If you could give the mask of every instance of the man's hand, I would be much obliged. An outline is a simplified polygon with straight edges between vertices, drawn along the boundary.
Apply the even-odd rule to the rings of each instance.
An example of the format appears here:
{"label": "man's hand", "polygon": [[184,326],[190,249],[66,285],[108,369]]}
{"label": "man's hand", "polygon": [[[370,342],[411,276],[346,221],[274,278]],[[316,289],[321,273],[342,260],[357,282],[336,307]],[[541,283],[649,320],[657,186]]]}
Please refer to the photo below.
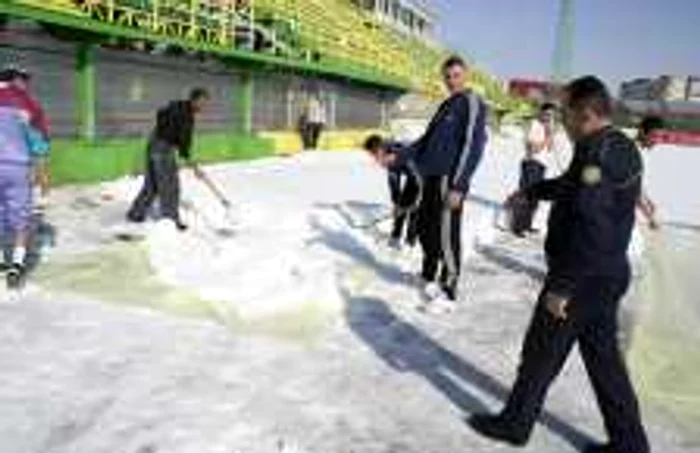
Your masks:
{"label": "man's hand", "polygon": [[457,210],[461,208],[465,197],[463,193],[455,190],[451,190],[448,194],[447,201],[448,207],[453,210]]}
{"label": "man's hand", "polygon": [[511,207],[515,205],[521,204],[525,201],[526,197],[524,193],[521,191],[516,191],[508,196],[504,202],[504,206],[507,207]]}
{"label": "man's hand", "polygon": [[376,156],[378,163],[384,167],[389,167],[393,166],[397,158],[395,153],[389,153],[385,151],[379,151]]}
{"label": "man's hand", "polygon": [[556,320],[561,321],[566,321],[568,318],[568,311],[569,303],[569,299],[554,293],[547,293],[545,296],[545,305],[547,310]]}
{"label": "man's hand", "polygon": [[660,224],[654,215],[648,219],[648,224],[650,229],[656,231],[660,229]]}

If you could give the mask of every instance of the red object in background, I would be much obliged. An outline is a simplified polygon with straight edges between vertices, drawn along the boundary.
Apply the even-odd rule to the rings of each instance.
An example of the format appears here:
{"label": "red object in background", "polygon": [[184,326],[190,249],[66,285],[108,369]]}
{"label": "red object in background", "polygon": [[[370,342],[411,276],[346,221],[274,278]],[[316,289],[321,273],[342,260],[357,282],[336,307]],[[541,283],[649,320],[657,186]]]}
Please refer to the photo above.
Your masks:
{"label": "red object in background", "polygon": [[696,132],[688,131],[681,131],[663,130],[652,133],[652,138],[655,144],[668,144],[690,146],[700,146],[700,131]]}
{"label": "red object in background", "polygon": [[513,96],[535,101],[540,101],[545,99],[551,90],[551,84],[548,82],[538,80],[524,79],[511,79],[509,82],[509,93]]}

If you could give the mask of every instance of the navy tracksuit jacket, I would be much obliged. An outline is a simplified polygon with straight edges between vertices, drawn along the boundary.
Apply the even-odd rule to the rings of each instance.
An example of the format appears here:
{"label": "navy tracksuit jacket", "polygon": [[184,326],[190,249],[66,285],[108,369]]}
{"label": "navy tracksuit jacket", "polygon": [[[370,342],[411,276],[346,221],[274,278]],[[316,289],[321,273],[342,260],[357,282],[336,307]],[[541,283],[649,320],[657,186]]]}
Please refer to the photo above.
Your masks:
{"label": "navy tracksuit jacket", "polygon": [[461,209],[449,209],[446,202],[448,191],[457,191],[467,196],[472,177],[482,157],[486,142],[486,106],[478,96],[470,92],[462,92],[453,95],[443,102],[431,121],[424,135],[398,155],[397,166],[413,161],[423,179],[423,191],[421,205],[418,212],[418,222],[419,238],[424,251],[422,275],[426,281],[434,281],[439,269],[441,286],[450,299],[455,299],[461,259]]}
{"label": "navy tracksuit jacket", "polygon": [[443,102],[429,124],[424,135],[400,154],[399,164],[409,160],[414,161],[423,177],[449,177],[449,190],[456,190],[466,194],[469,189],[471,179],[482,157],[487,140],[486,131],[486,105],[476,94],[463,92],[453,95]]}

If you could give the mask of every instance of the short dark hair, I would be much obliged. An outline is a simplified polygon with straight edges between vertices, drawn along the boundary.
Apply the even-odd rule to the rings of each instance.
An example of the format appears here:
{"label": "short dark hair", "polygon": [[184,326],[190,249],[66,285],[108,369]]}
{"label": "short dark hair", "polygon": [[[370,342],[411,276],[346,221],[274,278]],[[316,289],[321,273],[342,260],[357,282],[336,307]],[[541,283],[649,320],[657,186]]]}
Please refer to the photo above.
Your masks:
{"label": "short dark hair", "polygon": [[606,86],[599,78],[589,75],[574,80],[567,84],[564,89],[567,106],[574,110],[581,110],[586,108],[590,108],[600,116],[608,117],[612,115],[613,109],[613,102],[609,92]]}
{"label": "short dark hair", "polygon": [[555,104],[552,102],[544,102],[540,107],[540,112],[544,112],[552,110],[556,110],[557,108],[556,104]]}
{"label": "short dark hair", "polygon": [[27,81],[31,79],[31,74],[26,70],[22,68],[15,66],[5,66],[0,72],[0,81],[6,82],[10,82],[16,79],[21,79]]}
{"label": "short dark hair", "polygon": [[645,116],[640,122],[638,126],[638,130],[640,134],[647,135],[653,132],[664,128],[664,122],[662,118],[657,116]]}
{"label": "short dark hair", "polygon": [[459,66],[463,68],[467,68],[467,65],[464,59],[458,55],[450,55],[444,62],[442,66],[442,70],[445,71],[455,66]]}
{"label": "short dark hair", "polygon": [[363,145],[363,149],[371,153],[375,153],[380,150],[383,145],[384,141],[380,135],[376,134],[372,134],[366,139]]}
{"label": "short dark hair", "polygon": [[194,101],[200,100],[203,99],[209,99],[210,97],[209,91],[205,88],[201,87],[196,87],[191,90],[189,96],[189,100]]}

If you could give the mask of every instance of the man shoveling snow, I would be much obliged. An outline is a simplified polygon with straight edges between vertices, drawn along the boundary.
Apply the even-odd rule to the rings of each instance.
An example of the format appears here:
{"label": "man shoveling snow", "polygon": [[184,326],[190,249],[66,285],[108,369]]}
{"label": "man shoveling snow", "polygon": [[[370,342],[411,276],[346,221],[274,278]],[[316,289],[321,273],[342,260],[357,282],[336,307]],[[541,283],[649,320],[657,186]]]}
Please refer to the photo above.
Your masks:
{"label": "man shoveling snow", "polygon": [[178,164],[174,149],[178,149],[179,157],[192,168],[196,177],[201,180],[207,180],[198,165],[192,160],[191,148],[195,117],[205,106],[209,98],[208,90],[201,88],[194,88],[187,100],[174,101],[158,111],[154,130],[150,139],[147,150],[146,169],[142,188],[127,214],[127,219],[132,222],[140,223],[144,221],[155,198],[159,198],[162,215],[172,220],[180,231],[186,230],[187,226],[182,222],[179,214],[180,196],[180,184],[178,172]]}

